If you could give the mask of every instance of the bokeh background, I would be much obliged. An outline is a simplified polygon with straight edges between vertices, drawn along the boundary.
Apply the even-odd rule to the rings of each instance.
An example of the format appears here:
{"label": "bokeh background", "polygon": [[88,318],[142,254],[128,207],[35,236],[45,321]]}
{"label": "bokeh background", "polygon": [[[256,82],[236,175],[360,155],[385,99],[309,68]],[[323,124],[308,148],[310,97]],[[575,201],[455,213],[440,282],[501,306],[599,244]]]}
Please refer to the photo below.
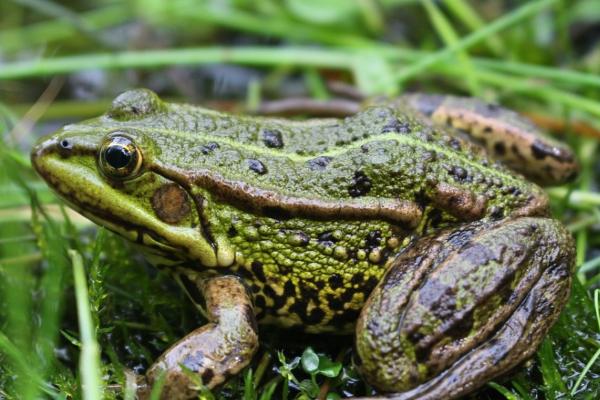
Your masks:
{"label": "bokeh background", "polygon": [[[600,315],[599,306],[600,252],[597,142],[600,137],[600,2],[596,0],[475,1],[459,0],[144,0],[128,1],[90,0],[4,0],[0,1],[0,289],[0,399],[61,399],[134,398],[134,381],[167,346],[204,322],[184,293],[166,273],[155,270],[120,239],[65,208],[32,172],[27,153],[36,138],[67,123],[102,114],[114,96],[132,87],[149,87],[168,100],[199,104],[236,113],[258,113],[273,101],[300,98],[327,102],[415,91],[476,96],[514,108],[574,147],[582,163],[582,176],[573,185],[549,189],[555,214],[576,236],[578,273],[570,303],[535,357],[507,376],[490,384],[472,398],[493,399],[600,399]],[[373,393],[351,367],[351,338],[318,337],[263,328],[260,353],[250,367],[219,390],[200,394],[205,399],[332,399]]]}

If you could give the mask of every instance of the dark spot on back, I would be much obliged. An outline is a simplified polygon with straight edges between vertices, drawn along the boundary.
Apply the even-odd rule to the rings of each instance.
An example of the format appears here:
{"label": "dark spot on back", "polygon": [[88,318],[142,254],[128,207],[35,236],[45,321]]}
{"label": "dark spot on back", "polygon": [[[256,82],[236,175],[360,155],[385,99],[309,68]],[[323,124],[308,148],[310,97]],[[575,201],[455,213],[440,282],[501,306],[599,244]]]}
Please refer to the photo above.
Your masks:
{"label": "dark spot on back", "polygon": [[318,242],[319,242],[326,246],[331,246],[339,240],[337,239],[336,239],[331,231],[327,231],[318,235],[317,238]]}
{"label": "dark spot on back", "polygon": [[260,175],[263,175],[267,173],[267,169],[265,165],[260,161],[255,159],[248,159],[247,162],[249,169],[255,172]]}
{"label": "dark spot on back", "polygon": [[279,149],[284,147],[282,136],[280,131],[274,130],[264,129],[262,133],[263,142],[267,147],[272,148],[277,148]]}
{"label": "dark spot on back", "polygon": [[352,184],[348,188],[348,192],[351,197],[357,197],[365,195],[370,191],[372,185],[370,180],[366,174],[362,171],[356,171],[352,180]]}
{"label": "dark spot on back", "polygon": [[321,170],[325,169],[332,159],[331,157],[325,156],[320,156],[322,157],[317,157],[308,161],[309,168],[313,170]]}
{"label": "dark spot on back", "polygon": [[461,146],[461,142],[457,139],[455,138],[451,138],[449,142],[449,146],[453,149],[457,151],[461,151],[462,147]]}
{"label": "dark spot on back", "polygon": [[382,133],[387,133],[392,132],[404,134],[412,132],[411,131],[410,126],[408,122],[398,120],[397,118],[392,118],[384,125],[382,129]]}
{"label": "dark spot on back", "polygon": [[461,182],[465,180],[468,176],[468,172],[463,168],[459,166],[454,166],[450,169],[449,174],[452,176],[458,181]]}
{"label": "dark spot on back", "polygon": [[219,148],[219,144],[215,142],[211,142],[201,147],[201,150],[202,154],[206,155],[214,151],[214,150]]}

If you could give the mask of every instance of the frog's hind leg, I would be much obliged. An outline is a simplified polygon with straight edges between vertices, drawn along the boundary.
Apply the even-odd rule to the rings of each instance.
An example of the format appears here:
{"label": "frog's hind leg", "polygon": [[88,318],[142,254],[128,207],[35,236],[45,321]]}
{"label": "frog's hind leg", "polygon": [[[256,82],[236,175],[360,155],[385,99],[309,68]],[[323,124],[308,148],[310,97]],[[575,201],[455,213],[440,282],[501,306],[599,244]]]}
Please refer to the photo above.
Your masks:
{"label": "frog's hind leg", "polygon": [[560,223],[551,219],[526,217],[490,225],[480,222],[474,222],[434,237],[423,237],[399,256],[370,296],[359,318],[356,333],[357,366],[367,381],[396,400],[422,399],[453,399],[471,392],[492,379],[507,372],[532,355],[558,316],[568,298],[575,252],[571,236]]}
{"label": "frog's hind leg", "polygon": [[224,276],[199,281],[197,285],[204,296],[209,323],[192,332],[165,351],[149,370],[146,376],[150,384],[156,381],[160,375],[166,374],[161,399],[182,399],[197,398],[197,384],[190,375],[197,374],[204,386],[212,388],[222,383],[229,377],[237,373],[250,362],[258,347],[258,337],[257,326],[250,298],[242,282],[235,276]]}
{"label": "frog's hind leg", "polygon": [[435,125],[449,126],[467,134],[469,138],[485,147],[490,155],[536,182],[545,185],[555,185],[573,180],[577,175],[579,167],[570,148],[564,144],[553,139],[545,134],[529,120],[515,112],[494,104],[486,103],[479,99],[437,95],[412,94],[402,97],[410,106],[433,121]]}

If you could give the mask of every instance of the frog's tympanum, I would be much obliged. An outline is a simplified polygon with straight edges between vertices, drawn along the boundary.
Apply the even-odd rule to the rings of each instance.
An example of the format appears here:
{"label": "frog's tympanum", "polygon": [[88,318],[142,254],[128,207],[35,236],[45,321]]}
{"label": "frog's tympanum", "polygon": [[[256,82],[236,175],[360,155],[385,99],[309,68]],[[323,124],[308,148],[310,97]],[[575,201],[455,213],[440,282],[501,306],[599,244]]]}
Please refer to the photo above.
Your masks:
{"label": "frog's tympanum", "polygon": [[397,399],[449,399],[465,395],[530,358],[567,301],[574,262],[574,240],[562,224],[550,217],[547,195],[537,184],[560,184],[576,178],[578,165],[569,149],[547,137],[513,111],[472,99],[418,94],[367,103],[361,112],[347,118],[300,121],[260,117],[234,116],[192,106],[165,103],[149,90],[133,90],[118,96],[104,116],[68,126],[39,142],[32,152],[32,163],[39,174],[69,205],[93,221],[140,245],[154,264],[171,269],[192,294],[202,294],[209,322],[170,347],[145,375],[150,384],[165,374],[164,399],[193,398],[197,387],[190,370],[211,389],[248,365],[258,347],[259,325],[276,324],[316,333],[355,333],[355,363],[366,380],[386,397]]}

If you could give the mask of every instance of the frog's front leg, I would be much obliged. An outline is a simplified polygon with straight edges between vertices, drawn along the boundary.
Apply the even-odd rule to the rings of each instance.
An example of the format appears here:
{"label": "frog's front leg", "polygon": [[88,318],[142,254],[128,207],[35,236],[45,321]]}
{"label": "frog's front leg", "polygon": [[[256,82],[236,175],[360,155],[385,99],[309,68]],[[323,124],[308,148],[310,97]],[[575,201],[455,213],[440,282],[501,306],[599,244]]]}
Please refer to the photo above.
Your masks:
{"label": "frog's front leg", "polygon": [[466,134],[475,142],[483,146],[491,156],[536,182],[543,185],[556,185],[571,181],[577,177],[579,167],[572,150],[566,145],[548,136],[526,118],[509,109],[474,98],[439,95],[412,94],[402,96],[409,106],[421,113],[438,125],[450,126]]}
{"label": "frog's front leg", "polygon": [[197,374],[205,387],[212,388],[222,383],[229,377],[237,373],[250,362],[258,347],[258,337],[257,326],[251,300],[242,282],[235,276],[224,276],[199,281],[198,286],[205,299],[209,323],[195,330],[169,348],[148,371],[147,378],[149,384],[154,383],[160,375],[165,374],[165,383],[162,393],[162,399],[188,399],[197,397],[196,383],[189,376],[189,371],[182,371],[182,366],[193,373]]}
{"label": "frog's front leg", "polygon": [[568,298],[575,253],[571,236],[560,223],[552,219],[524,217],[493,224],[474,222],[434,237],[424,237],[398,256],[393,265],[370,296],[360,316],[356,333],[357,364],[366,380],[381,391],[396,393],[390,397],[400,400],[417,399],[451,399],[467,394],[494,378],[508,371],[532,355],[558,316]]}

